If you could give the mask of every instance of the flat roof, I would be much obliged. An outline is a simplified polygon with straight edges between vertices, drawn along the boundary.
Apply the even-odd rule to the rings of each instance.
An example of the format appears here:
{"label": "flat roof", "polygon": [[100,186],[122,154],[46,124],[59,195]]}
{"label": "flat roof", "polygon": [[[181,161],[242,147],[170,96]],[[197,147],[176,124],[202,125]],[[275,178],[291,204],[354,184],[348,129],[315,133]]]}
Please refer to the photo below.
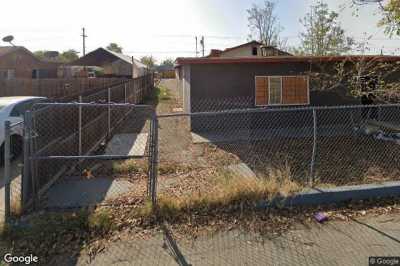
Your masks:
{"label": "flat roof", "polygon": [[389,62],[396,62],[400,61],[400,56],[393,56],[371,55],[350,55],[346,56],[281,56],[259,57],[200,57],[182,57],[176,59],[176,66],[191,64],[224,64],[257,63],[291,63],[295,62],[304,63],[337,62],[341,62],[346,61],[353,62],[366,61]]}

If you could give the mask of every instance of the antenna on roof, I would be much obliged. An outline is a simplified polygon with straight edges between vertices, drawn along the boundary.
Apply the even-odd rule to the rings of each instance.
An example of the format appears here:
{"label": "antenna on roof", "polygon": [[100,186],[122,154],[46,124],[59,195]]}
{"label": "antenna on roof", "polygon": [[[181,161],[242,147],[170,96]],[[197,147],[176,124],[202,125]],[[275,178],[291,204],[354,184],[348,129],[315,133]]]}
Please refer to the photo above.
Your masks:
{"label": "antenna on roof", "polygon": [[14,38],[12,35],[9,35],[5,37],[1,40],[4,42],[7,42],[11,44],[12,46],[16,46],[11,42],[15,39]]}

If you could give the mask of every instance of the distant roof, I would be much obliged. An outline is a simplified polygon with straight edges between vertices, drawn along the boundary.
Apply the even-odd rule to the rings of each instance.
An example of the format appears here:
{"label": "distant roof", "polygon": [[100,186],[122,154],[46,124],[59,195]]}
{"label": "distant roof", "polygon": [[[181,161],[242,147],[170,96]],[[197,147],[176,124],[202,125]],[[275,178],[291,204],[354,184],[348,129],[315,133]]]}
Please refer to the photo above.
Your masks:
{"label": "distant roof", "polygon": [[221,52],[225,52],[240,48],[251,45],[262,45],[262,43],[257,41],[253,41],[255,40],[248,42],[240,45],[229,48],[228,48]]}
{"label": "distant roof", "polygon": [[350,55],[348,56],[281,56],[259,57],[221,57],[201,58],[191,57],[181,58],[177,58],[176,62],[176,66],[188,64],[223,64],[246,63],[284,63],[299,62],[308,63],[331,62],[336,62],[351,61],[355,62],[364,60],[382,62],[400,62],[400,56],[392,56],[370,55],[365,56],[355,55]]}
{"label": "distant roof", "polygon": [[19,51],[19,50],[24,51],[34,56],[29,50],[24,47],[20,46],[0,46],[0,57],[4,56],[12,52]]}
{"label": "distant roof", "polygon": [[[91,60],[88,58],[90,58],[94,55],[100,53],[107,54],[112,57],[118,59],[122,60],[127,63],[132,64],[132,57],[130,56],[115,52],[108,49],[103,48],[99,48],[95,50],[76,60],[70,63],[70,65],[79,65],[83,64],[96,65],[92,62],[97,60],[93,59]],[[134,59],[134,64],[140,68],[147,68],[147,66],[136,59]],[[91,62],[86,62],[89,61]]]}
{"label": "distant roof", "polygon": [[[209,55],[206,57],[219,57],[225,53],[230,51],[234,50],[248,46],[260,46],[264,45],[260,42],[256,41],[253,40],[253,41],[248,42],[240,45],[228,48],[224,50],[215,49],[211,49],[211,51]],[[277,47],[271,46],[266,46],[267,49],[272,49],[276,51],[277,51],[277,55],[284,56],[291,56],[291,54],[282,50],[278,49]]]}
{"label": "distant roof", "polygon": [[[128,63],[132,64],[132,57],[127,55],[115,52],[108,49],[103,48],[99,48],[99,49],[103,49],[115,56]],[[135,64],[139,67],[147,68],[147,66],[139,61],[140,60],[134,59]]]}

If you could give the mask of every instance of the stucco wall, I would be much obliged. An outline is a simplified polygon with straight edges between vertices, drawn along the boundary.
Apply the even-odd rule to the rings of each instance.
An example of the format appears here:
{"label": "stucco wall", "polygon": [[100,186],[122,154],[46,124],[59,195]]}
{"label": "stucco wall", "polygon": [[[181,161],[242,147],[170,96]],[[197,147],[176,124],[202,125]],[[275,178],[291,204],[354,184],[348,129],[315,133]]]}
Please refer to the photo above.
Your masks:
{"label": "stucco wall", "polygon": [[[310,65],[306,63],[293,63],[281,64],[244,63],[240,64],[215,64],[191,65],[191,112],[203,112],[230,109],[255,108],[255,76],[267,76],[280,75],[284,76],[297,75],[307,75],[310,69]],[[235,128],[240,125],[248,128],[248,123],[256,124],[262,114],[241,114],[230,116],[219,116],[210,121],[210,117],[193,117],[191,125],[193,131],[205,131],[218,127],[228,129],[234,124],[238,124]],[[343,91],[324,92],[322,93],[315,91],[310,86],[310,105],[344,105],[359,104],[358,99],[347,97]],[[298,117],[291,115],[291,119],[288,123],[296,123],[306,118],[299,113]],[[307,115],[307,119],[311,118]]]}
{"label": "stucco wall", "polygon": [[191,65],[191,98],[192,112],[205,111],[209,106],[200,106],[199,102],[204,101],[208,99],[216,101],[219,99],[226,99],[225,102],[229,102],[229,98],[237,102],[239,98],[244,100],[250,107],[254,107],[255,87],[255,76],[270,75],[299,75],[306,74],[309,69],[309,65],[304,63],[276,64],[215,64]]}
{"label": "stucco wall", "polygon": [[[238,48],[228,51],[224,51],[221,55],[221,57],[240,57],[253,56],[252,51],[254,46],[245,46],[243,47]],[[257,53],[259,56],[261,53],[259,46],[255,46],[254,47],[257,47],[258,52]]]}

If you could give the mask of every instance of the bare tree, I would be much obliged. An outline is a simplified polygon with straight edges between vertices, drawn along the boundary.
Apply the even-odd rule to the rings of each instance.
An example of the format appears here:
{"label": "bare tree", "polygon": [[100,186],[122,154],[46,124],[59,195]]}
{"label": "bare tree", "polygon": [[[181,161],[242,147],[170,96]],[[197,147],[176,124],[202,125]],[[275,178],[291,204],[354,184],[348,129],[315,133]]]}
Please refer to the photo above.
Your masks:
{"label": "bare tree", "polygon": [[265,0],[263,6],[258,6],[255,4],[253,4],[252,8],[247,10],[248,16],[249,27],[250,31],[249,38],[258,40],[268,46],[276,46],[280,47],[284,42],[279,38],[279,34],[281,33],[283,29],[280,25],[277,17],[274,13],[276,7],[276,3],[271,1]]}

